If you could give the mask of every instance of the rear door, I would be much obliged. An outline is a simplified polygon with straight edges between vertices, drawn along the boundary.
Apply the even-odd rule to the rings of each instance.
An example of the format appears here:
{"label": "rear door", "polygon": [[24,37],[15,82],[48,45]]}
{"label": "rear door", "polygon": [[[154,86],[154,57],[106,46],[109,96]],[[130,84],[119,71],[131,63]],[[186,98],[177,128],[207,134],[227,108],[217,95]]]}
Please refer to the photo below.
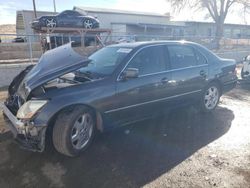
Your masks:
{"label": "rear door", "polygon": [[143,49],[135,55],[125,68],[135,68],[139,69],[139,74],[138,78],[135,78],[124,81],[124,80],[117,81],[116,86],[117,93],[113,105],[113,109],[105,113],[113,120],[116,119],[116,124],[122,124],[128,122],[135,121],[155,114],[159,112],[162,108],[162,102],[166,97],[171,96],[171,90],[167,91],[168,86],[168,82],[171,78],[171,72],[168,71],[168,68],[166,56],[166,47],[163,45],[156,46],[150,46]]}
{"label": "rear door", "polygon": [[208,68],[208,63],[205,57],[197,50],[193,47],[188,45],[183,44],[175,45],[168,45],[168,51],[172,74],[172,78],[171,83],[174,88],[174,95],[176,99],[181,99],[185,102],[192,102],[187,99],[199,99],[202,89],[206,86],[207,82]]}

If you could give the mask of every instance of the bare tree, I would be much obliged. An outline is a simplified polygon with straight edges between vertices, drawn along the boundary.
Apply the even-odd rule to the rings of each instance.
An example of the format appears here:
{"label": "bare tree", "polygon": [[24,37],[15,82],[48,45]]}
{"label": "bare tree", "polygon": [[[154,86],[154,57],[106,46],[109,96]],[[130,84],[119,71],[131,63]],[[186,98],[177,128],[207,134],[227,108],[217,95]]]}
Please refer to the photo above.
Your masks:
{"label": "bare tree", "polygon": [[219,47],[219,42],[223,35],[223,27],[226,17],[227,16],[229,11],[233,6],[234,5],[238,4],[242,6],[242,7],[245,12],[250,9],[250,0],[166,0],[171,3],[172,7],[176,10],[179,11],[183,8],[188,6],[188,7],[197,9],[205,9],[208,11],[208,15],[213,19],[216,25],[216,31],[215,33],[217,41],[217,47]]}

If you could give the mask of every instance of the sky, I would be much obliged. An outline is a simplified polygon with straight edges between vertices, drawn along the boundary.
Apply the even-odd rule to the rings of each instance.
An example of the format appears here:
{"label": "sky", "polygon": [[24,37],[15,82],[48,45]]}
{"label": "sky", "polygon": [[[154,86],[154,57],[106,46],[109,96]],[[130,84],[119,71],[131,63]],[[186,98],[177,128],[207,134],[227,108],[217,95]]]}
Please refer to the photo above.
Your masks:
{"label": "sky", "polygon": [[[103,8],[118,9],[136,11],[151,12],[163,14],[167,12],[171,12],[171,19],[179,21],[211,21],[211,19],[205,19],[206,15],[206,11],[200,12],[195,12],[195,11],[190,14],[190,10],[186,8],[179,13],[172,14],[170,4],[165,1],[167,0],[104,0],[56,0],[56,8],[58,12],[68,9],[72,9],[74,5],[75,6],[82,6]],[[33,8],[32,0],[0,0],[0,24],[15,24],[16,20],[16,10],[32,10]],[[229,14],[226,20],[227,23],[239,23],[243,24],[246,23],[242,17],[239,13],[239,7],[236,6]],[[36,5],[37,11],[54,11],[53,4],[53,0],[36,0]],[[247,23],[250,24],[250,21]]]}

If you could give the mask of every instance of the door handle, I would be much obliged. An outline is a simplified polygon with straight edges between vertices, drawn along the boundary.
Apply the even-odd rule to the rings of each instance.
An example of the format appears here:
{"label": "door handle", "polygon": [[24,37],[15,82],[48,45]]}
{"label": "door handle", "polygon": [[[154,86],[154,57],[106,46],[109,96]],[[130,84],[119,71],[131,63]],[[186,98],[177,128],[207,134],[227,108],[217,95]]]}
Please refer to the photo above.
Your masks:
{"label": "door handle", "polygon": [[201,76],[206,77],[206,72],[203,70],[201,70],[200,73]]}
{"label": "door handle", "polygon": [[161,83],[164,84],[165,84],[169,82],[169,79],[166,77],[165,77],[161,79]]}

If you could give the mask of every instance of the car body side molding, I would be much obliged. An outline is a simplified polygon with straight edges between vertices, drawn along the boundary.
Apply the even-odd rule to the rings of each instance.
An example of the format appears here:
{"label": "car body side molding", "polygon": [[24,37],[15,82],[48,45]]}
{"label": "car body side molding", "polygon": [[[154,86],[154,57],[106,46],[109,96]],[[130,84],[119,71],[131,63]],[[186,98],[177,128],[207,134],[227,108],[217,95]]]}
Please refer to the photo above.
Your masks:
{"label": "car body side molding", "polygon": [[135,107],[143,105],[152,103],[166,100],[182,96],[191,94],[200,92],[203,90],[196,90],[194,91],[188,92],[177,95],[175,95],[168,97],[163,98],[150,101],[145,102],[132,105],[119,108],[111,110],[105,111],[104,113],[106,114],[118,111],[124,110],[126,109]]}

